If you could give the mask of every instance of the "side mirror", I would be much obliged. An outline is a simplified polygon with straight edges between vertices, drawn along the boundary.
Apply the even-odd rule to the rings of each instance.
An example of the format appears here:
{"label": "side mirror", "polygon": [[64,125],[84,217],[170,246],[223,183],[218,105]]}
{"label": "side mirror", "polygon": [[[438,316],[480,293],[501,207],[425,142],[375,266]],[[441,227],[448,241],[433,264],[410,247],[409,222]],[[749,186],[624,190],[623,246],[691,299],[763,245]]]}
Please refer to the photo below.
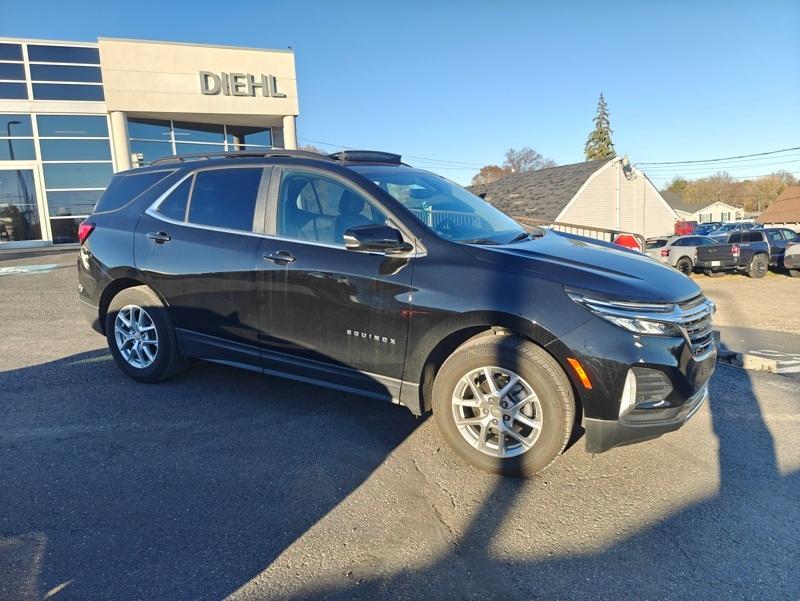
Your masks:
{"label": "side mirror", "polygon": [[413,246],[403,240],[401,233],[397,229],[381,224],[370,224],[347,229],[343,235],[346,248],[352,250],[371,252],[381,252],[387,254],[400,254],[413,250]]}

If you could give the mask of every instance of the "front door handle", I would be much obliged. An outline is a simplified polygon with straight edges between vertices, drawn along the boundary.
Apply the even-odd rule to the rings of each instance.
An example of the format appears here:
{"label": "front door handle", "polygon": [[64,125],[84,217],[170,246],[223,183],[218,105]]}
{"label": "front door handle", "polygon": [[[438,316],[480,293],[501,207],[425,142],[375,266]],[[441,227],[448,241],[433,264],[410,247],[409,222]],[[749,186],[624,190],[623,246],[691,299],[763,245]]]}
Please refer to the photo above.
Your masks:
{"label": "front door handle", "polygon": [[294,262],[296,260],[294,256],[290,253],[286,251],[276,251],[278,252],[268,253],[264,254],[264,259],[272,261],[276,263],[283,264]]}
{"label": "front door handle", "polygon": [[147,238],[152,240],[158,244],[162,244],[171,240],[171,237],[167,233],[163,232],[150,232],[146,234]]}

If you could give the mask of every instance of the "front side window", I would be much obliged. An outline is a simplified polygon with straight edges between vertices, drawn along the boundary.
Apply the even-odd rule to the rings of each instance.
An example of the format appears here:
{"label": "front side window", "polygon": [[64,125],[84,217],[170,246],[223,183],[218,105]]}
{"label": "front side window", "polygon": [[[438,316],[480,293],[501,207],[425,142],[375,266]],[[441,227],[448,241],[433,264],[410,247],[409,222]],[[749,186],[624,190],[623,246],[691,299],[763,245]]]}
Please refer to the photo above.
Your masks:
{"label": "front side window", "polygon": [[197,172],[189,206],[188,221],[197,224],[244,231],[252,231],[258,192],[263,171],[262,167],[244,168],[214,169]]}
{"label": "front side window", "polygon": [[372,181],[404,205],[415,218],[446,239],[463,242],[508,243],[526,231],[512,219],[485,201],[452,182],[437,175],[420,170],[392,168],[376,166],[357,166],[352,168]]}
{"label": "front side window", "polygon": [[283,173],[279,197],[277,223],[277,236],[333,244],[344,245],[344,233],[347,229],[373,223],[386,223],[386,216],[362,195],[337,180],[316,173],[294,170],[288,170]]}
{"label": "front side window", "polygon": [[770,242],[774,244],[775,243],[780,243],[784,241],[783,237],[780,231],[773,230],[766,232]]}

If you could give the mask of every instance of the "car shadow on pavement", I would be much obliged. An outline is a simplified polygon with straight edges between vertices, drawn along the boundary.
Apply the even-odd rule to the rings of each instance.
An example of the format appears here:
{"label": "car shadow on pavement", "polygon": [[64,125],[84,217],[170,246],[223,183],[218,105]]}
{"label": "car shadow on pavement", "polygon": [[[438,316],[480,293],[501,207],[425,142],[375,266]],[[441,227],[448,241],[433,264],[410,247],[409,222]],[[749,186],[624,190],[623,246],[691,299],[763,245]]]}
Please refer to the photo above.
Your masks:
{"label": "car shadow on pavement", "polygon": [[220,599],[248,581],[369,477],[399,443],[406,439],[422,421],[402,407],[243,371],[199,363],[178,378],[155,386],[135,383],[119,374],[106,350],[83,353],[41,365],[0,373],[0,475],[0,599],[39,598],[56,591],[59,599]]}
{"label": "car shadow on pavement", "polygon": [[[800,471],[782,477],[778,470],[773,439],[765,423],[748,374],[742,370],[728,369],[737,389],[723,389],[713,379],[710,406],[714,431],[719,443],[720,488],[715,496],[696,502],[687,500],[686,508],[629,536],[621,535],[600,552],[573,553],[528,561],[502,557],[493,551],[493,544],[513,507],[517,509],[523,481],[498,477],[493,490],[473,513],[475,517],[449,551],[420,570],[403,571],[389,577],[365,578],[352,586],[332,586],[309,577],[309,585],[292,599],[489,598],[528,599],[660,599],[671,598],[724,599],[741,598],[776,599],[797,598],[800,582],[796,566],[799,521],[796,499],[800,497]],[[659,496],[652,499],[654,515],[659,515]],[[529,552],[548,556],[544,549],[532,548]],[[553,502],[553,497],[542,493],[542,502]],[[536,520],[536,506],[531,506],[531,520]],[[612,508],[624,516],[626,507]],[[575,538],[581,541],[583,533],[575,533]]]}

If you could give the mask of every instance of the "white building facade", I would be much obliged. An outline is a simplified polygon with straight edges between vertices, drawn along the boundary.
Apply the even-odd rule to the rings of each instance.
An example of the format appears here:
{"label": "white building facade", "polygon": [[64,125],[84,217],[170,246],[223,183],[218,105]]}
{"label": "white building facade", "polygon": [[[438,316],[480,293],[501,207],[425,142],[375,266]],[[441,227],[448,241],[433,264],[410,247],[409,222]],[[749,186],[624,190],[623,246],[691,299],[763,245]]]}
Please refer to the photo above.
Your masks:
{"label": "white building facade", "polygon": [[89,214],[114,172],[142,165],[174,154],[205,153],[277,147],[297,148],[295,121],[299,111],[294,55],[290,50],[270,50],[100,38],[97,43],[86,43],[0,38],[0,248],[76,243],[77,225]]}

